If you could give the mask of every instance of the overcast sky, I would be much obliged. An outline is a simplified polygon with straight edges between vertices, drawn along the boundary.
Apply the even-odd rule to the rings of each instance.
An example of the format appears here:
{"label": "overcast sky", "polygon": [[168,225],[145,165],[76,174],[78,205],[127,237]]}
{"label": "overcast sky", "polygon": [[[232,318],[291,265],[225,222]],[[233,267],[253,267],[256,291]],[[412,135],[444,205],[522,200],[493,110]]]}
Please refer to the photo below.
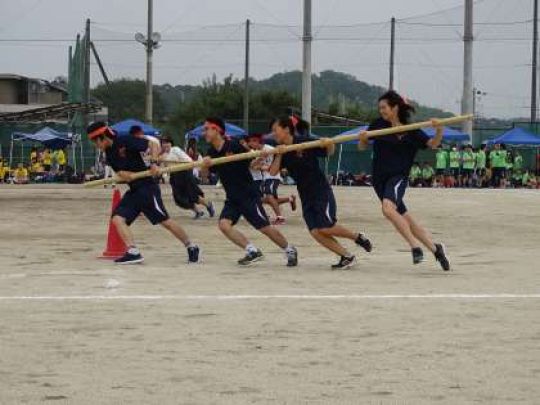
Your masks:
{"label": "overcast sky", "polygon": [[[397,58],[397,85],[401,91],[422,102],[458,112],[461,92],[462,45],[459,41],[463,11],[459,8],[442,14],[427,15],[462,5],[464,0],[313,0],[313,17],[316,37],[321,40],[314,43],[313,67],[315,72],[332,68],[350,73],[367,82],[385,86],[387,81],[389,19],[393,16],[401,20],[424,14],[422,19],[407,21],[423,23],[398,25],[398,38],[409,38],[409,42],[398,43]],[[243,64],[242,23],[247,17],[253,21],[252,76],[260,79],[273,73],[301,68],[301,51],[297,27],[287,28],[283,25],[299,26],[302,19],[302,0],[155,0],[155,31],[163,32],[163,39],[206,39],[202,42],[165,42],[155,54],[155,83],[197,84],[215,72],[220,79],[230,73],[241,77]],[[144,53],[140,44],[124,42],[100,42],[100,39],[131,39],[135,31],[145,31],[146,15],[146,0],[0,0],[0,73],[15,73],[49,79],[57,75],[66,75],[68,42],[9,42],[8,39],[74,39],[77,32],[82,32],[86,18],[93,20],[92,34],[110,77],[144,77]],[[530,75],[530,25],[509,24],[504,32],[497,28],[479,25],[479,41],[475,48],[475,84],[488,94],[478,101],[479,112],[485,115],[507,117],[527,115]],[[517,22],[531,19],[530,0],[484,0],[478,2],[476,22]],[[333,28],[338,26],[384,22],[385,23],[349,28]],[[446,28],[431,29],[426,23],[447,24]],[[92,77],[94,85],[101,79],[94,66]],[[227,27],[200,29],[200,26],[231,24]],[[501,41],[488,41],[496,35],[501,36]]]}

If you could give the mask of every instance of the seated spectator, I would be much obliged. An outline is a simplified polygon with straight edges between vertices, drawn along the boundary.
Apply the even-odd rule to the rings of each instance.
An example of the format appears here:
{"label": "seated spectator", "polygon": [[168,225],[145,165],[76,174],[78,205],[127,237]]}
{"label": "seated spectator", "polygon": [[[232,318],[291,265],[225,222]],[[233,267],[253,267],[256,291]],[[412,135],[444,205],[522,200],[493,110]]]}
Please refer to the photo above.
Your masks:
{"label": "seated spectator", "polygon": [[523,184],[524,175],[525,174],[520,171],[522,170],[513,170],[512,175],[510,182],[513,188],[517,188],[526,187],[526,184]]}
{"label": "seated spectator", "polygon": [[28,184],[29,180],[29,176],[28,171],[24,166],[23,163],[19,163],[17,169],[14,170],[14,178],[13,180],[15,184]]}
{"label": "seated spectator", "polygon": [[536,177],[527,170],[525,170],[525,171],[522,175],[521,183],[522,187],[534,189],[536,189],[538,185]]}
{"label": "seated spectator", "polygon": [[43,151],[42,158],[42,164],[45,172],[49,172],[51,170],[52,160],[52,156],[50,151],[51,150],[47,148]]}
{"label": "seated spectator", "polygon": [[422,171],[418,163],[416,161],[411,168],[409,178],[409,182],[412,187],[415,187],[422,186]]}
{"label": "seated spectator", "polygon": [[431,165],[430,165],[426,162],[425,161],[422,165],[422,183],[423,187],[432,187],[435,179],[435,171]]}
{"label": "seated spectator", "polygon": [[3,158],[0,158],[0,183],[2,183],[6,182],[9,176],[9,167],[7,164],[7,162],[4,162]]}

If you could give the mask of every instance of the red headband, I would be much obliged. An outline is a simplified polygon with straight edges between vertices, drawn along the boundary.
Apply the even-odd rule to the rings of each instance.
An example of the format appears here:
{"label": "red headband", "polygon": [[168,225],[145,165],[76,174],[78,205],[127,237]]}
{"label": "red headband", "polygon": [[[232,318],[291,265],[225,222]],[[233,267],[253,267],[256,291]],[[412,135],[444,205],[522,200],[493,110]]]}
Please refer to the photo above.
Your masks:
{"label": "red headband", "polygon": [[[91,140],[93,140],[99,136],[100,136],[106,133],[109,128],[108,126],[103,126],[105,127],[101,127],[93,131],[88,134],[88,138]],[[111,131],[110,131],[111,133],[113,132]]]}
{"label": "red headband", "polygon": [[225,132],[223,128],[222,128],[218,125],[207,121],[205,124],[208,128],[217,130],[220,134],[224,134]]}

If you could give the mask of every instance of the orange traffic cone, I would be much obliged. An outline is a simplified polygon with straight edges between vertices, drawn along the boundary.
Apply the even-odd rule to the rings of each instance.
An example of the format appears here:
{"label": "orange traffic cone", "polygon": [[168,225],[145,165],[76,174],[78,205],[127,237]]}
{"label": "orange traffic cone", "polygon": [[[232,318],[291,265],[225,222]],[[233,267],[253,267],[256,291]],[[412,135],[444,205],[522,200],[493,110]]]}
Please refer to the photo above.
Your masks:
{"label": "orange traffic cone", "polygon": [[[106,249],[99,258],[112,259],[118,258],[123,256],[127,250],[127,247],[121,238],[115,225],[110,220],[109,224]],[[111,214],[119,204],[121,199],[121,193],[116,187],[113,192]]]}

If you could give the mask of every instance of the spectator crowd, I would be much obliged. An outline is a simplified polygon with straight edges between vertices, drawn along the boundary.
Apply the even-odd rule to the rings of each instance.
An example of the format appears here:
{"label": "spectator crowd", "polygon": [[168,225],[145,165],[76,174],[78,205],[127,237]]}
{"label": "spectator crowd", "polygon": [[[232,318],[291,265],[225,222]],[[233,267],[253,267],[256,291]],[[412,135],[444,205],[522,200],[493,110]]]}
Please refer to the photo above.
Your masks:
{"label": "spectator crowd", "polygon": [[33,147],[30,153],[28,163],[18,163],[16,167],[10,169],[9,161],[0,156],[0,182],[7,183],[18,184],[57,182],[66,181],[67,161],[67,156],[63,149],[58,149],[54,150],[47,148],[37,148]]}

